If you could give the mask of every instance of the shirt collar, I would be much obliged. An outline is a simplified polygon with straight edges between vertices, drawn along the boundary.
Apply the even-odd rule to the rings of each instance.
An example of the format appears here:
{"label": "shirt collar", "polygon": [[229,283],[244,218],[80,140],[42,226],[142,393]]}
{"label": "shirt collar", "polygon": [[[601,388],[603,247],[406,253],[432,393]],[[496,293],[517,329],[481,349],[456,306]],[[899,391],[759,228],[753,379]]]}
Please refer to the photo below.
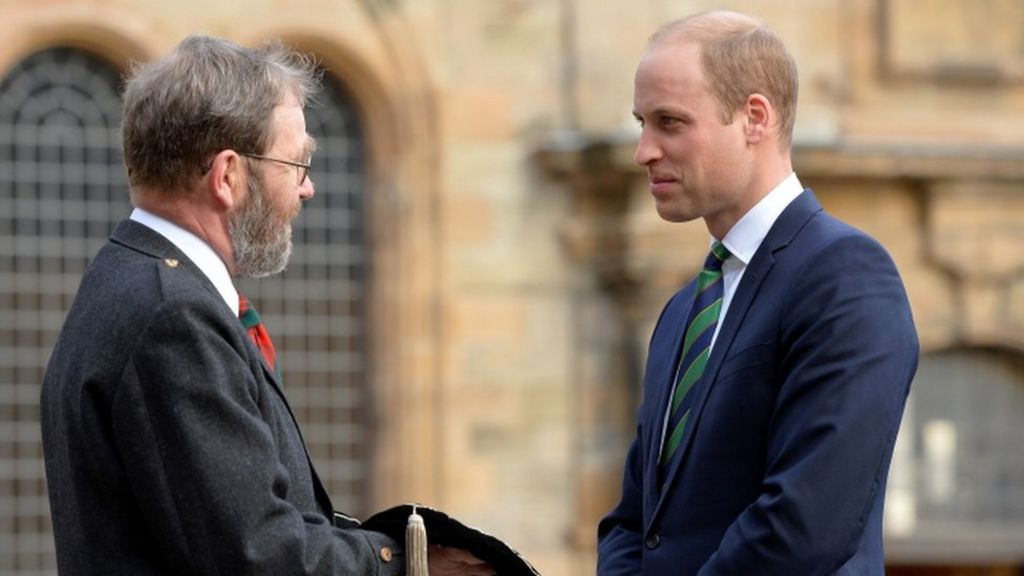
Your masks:
{"label": "shirt collar", "polygon": [[150,228],[166,238],[180,250],[207,276],[230,309],[238,316],[239,297],[228,270],[223,261],[207,243],[191,232],[159,216],[140,208],[135,208],[128,218]]}
{"label": "shirt collar", "polygon": [[733,258],[747,266],[777,219],[789,204],[805,190],[795,173],[793,171],[743,216],[729,231],[721,241],[730,252]]}

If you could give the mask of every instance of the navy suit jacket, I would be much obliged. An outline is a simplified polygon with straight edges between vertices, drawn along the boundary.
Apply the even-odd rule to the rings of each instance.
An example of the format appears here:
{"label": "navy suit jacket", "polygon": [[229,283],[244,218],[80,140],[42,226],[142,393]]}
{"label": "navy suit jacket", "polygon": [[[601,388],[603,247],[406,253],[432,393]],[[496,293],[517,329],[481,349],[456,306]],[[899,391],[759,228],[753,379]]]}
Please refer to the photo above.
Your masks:
{"label": "navy suit jacket", "polygon": [[884,575],[882,516],[887,473],[907,394],[917,365],[919,346],[905,291],[893,261],[877,242],[826,214],[810,191],[804,191],[780,215],[747,267],[726,314],[703,376],[677,456],[659,490],[657,468],[664,417],[686,321],[694,298],[694,281],[673,296],[663,311],[651,339],[636,435],[626,459],[621,501],[599,524],[599,575],[648,575]]}
{"label": "navy suit jacket", "polygon": [[42,437],[58,564],[61,574],[146,576],[199,574],[300,575],[404,573],[404,562],[397,553],[390,562],[382,561],[381,548],[397,544],[385,535],[357,528],[355,521],[334,518],[331,503],[314,470],[296,422],[277,379],[209,279],[167,239],[139,223],[124,221],[87,269],[49,363],[42,388],[41,409]]}

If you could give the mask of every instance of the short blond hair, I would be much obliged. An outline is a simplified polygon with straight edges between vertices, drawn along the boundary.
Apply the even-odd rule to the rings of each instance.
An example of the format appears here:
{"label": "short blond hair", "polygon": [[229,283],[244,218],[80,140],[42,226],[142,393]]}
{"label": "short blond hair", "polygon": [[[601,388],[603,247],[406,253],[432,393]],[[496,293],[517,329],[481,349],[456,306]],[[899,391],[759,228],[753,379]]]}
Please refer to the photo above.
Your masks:
{"label": "short blond hair", "polygon": [[692,42],[700,46],[702,66],[712,93],[719,102],[725,122],[730,123],[734,113],[743,106],[749,96],[756,93],[764,95],[778,112],[780,141],[787,148],[791,146],[798,93],[798,73],[795,61],[779,37],[761,22],[743,14],[725,11],[711,11],[688,16],[662,26],[651,38],[650,46],[670,42]]}

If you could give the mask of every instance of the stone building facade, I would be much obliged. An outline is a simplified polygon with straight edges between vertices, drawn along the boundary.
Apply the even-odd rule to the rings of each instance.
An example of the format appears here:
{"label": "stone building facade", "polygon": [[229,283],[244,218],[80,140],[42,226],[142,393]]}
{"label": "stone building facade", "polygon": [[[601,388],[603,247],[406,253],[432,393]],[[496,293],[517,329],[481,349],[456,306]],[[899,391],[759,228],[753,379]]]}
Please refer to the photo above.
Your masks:
{"label": "stone building facade", "polygon": [[[286,382],[317,462],[340,506],[362,515],[398,502],[417,501],[439,507],[511,542],[547,576],[593,574],[596,521],[615,501],[648,338],[662,304],[700,265],[708,238],[702,224],[670,225],[659,220],[631,154],[638,132],[631,117],[633,70],[651,32],[668,19],[709,8],[735,8],[761,17],[785,38],[800,66],[802,88],[796,139],[795,169],[831,212],[874,235],[889,249],[905,277],[922,343],[922,365],[895,460],[886,517],[892,574],[1017,575],[1024,565],[1024,427],[1024,259],[1019,240],[1024,233],[1024,7],[1012,0],[739,0],[722,2],[651,0],[250,0],[239,2],[92,0],[1,0],[0,55],[0,182],[0,574],[53,574],[54,568],[38,434],[38,388],[46,357],[87,256],[129,208],[115,158],[106,155],[107,177],[66,169],[76,147],[116,149],[116,122],[74,132],[88,121],[100,83],[107,91],[133,62],[164,54],[188,33],[212,33],[250,45],[275,37],[320,57],[333,91],[318,110],[317,196],[299,221],[295,269],[254,289],[283,356]],[[26,79],[60,74],[81,54],[90,64],[72,64],[90,79],[71,120],[25,120],[45,100],[33,92],[17,97]],[[60,141],[60,155],[47,161],[47,134]],[[57,96],[76,82],[40,81]]]}

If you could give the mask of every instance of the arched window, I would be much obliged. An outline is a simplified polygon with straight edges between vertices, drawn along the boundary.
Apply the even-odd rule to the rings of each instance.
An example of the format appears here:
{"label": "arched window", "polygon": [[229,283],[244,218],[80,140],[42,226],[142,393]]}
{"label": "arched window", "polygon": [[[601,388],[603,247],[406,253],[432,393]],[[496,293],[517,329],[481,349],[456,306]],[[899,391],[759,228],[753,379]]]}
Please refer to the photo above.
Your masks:
{"label": "arched window", "polygon": [[924,355],[914,382],[894,456],[886,506],[887,551],[892,561],[923,564],[1018,564],[1024,545],[1024,427],[1020,419],[1024,411],[1024,355],[1007,351],[979,349],[960,349]]}
{"label": "arched window", "polygon": [[119,129],[121,110],[118,71],[93,55],[71,48],[53,48],[33,54],[10,69],[0,82],[0,574],[56,572],[44,477],[39,426],[39,388],[50,352],[87,262],[107,239],[115,222],[127,216],[131,205],[121,159]]}
{"label": "arched window", "polygon": [[368,303],[369,262],[365,192],[366,149],[363,131],[355,107],[340,81],[325,74],[325,90],[306,109],[307,130],[318,142],[310,173],[317,194],[307,202],[293,227],[294,249],[287,270],[278,276],[240,282],[241,289],[256,302],[281,354],[285,388],[318,471],[337,509],[356,515],[367,514],[370,466],[370,429]]}

